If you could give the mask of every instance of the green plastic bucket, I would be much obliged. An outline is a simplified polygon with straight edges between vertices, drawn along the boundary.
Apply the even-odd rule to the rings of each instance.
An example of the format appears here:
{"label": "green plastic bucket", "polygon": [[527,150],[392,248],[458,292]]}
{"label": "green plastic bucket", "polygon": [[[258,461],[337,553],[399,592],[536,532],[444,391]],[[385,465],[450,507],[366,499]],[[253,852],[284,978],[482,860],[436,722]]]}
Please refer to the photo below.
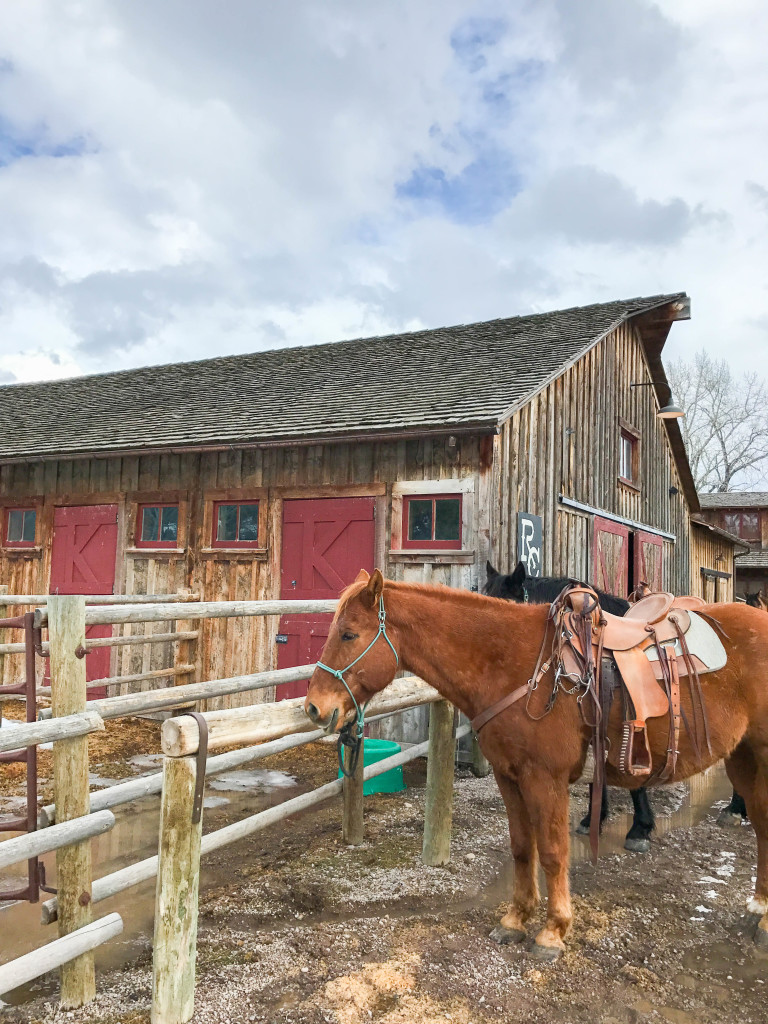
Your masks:
{"label": "green plastic bucket", "polygon": [[[395,793],[405,790],[406,786],[403,779],[402,766],[398,766],[368,780],[364,784],[364,795],[370,795],[376,793]],[[396,742],[379,739],[364,738],[363,758],[365,766],[371,765],[400,752],[401,748]]]}

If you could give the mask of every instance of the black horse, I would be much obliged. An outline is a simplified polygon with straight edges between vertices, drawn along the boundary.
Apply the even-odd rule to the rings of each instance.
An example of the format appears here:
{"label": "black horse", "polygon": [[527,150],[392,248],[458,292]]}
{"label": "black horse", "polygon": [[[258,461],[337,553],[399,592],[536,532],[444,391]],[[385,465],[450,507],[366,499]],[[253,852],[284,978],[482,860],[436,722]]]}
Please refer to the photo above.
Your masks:
{"label": "black horse", "polygon": [[[512,574],[501,574],[487,561],[487,580],[483,592],[489,596],[525,603],[551,603],[570,581],[568,577],[528,577],[524,562],[519,562]],[[624,848],[630,851],[644,853],[650,851],[650,836],[655,827],[655,820],[646,789],[642,787],[630,791],[634,811],[632,825],[625,838]],[[734,791],[730,805],[722,811],[718,820],[722,824],[738,824],[748,816],[744,800]],[[624,599],[596,589],[602,608],[613,615],[624,616],[631,605]],[[604,787],[601,808],[601,825],[609,813],[607,787]],[[576,830],[583,835],[589,832],[590,814],[589,809]]]}

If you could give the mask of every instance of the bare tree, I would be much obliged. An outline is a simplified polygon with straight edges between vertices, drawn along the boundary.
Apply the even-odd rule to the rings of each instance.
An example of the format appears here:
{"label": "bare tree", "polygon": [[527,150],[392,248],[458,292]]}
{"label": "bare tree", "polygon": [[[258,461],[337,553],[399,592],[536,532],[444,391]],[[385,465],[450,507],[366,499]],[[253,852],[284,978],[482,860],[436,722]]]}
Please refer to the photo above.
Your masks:
{"label": "bare tree", "polygon": [[689,460],[697,488],[701,492],[726,491],[754,487],[768,473],[768,385],[755,373],[745,373],[738,379],[733,377],[727,362],[713,360],[705,351],[699,351],[692,364],[678,360],[668,366],[668,376],[674,393],[686,414],[681,423]]}

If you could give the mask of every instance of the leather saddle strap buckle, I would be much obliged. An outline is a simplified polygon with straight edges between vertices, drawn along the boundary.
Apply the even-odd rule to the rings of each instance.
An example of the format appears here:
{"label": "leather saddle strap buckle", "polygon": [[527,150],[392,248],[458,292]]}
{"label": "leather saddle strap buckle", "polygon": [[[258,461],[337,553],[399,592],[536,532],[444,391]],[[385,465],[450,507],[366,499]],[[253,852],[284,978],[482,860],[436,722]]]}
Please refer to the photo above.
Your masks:
{"label": "leather saddle strap buckle", "polygon": [[199,730],[199,743],[196,758],[196,779],[193,801],[192,824],[200,823],[204,796],[208,747],[208,727],[204,716],[199,712],[185,712],[183,716],[193,717],[197,722]]}

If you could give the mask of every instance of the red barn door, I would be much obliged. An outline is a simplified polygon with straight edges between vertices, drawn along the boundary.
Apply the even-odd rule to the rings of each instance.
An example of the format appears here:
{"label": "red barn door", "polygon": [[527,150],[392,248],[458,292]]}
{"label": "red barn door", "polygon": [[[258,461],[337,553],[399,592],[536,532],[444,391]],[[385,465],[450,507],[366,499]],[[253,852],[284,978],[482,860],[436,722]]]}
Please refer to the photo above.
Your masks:
{"label": "red barn door", "polygon": [[[112,594],[114,589],[117,542],[117,504],[55,508],[54,516],[49,593],[66,595],[79,594],[91,595]],[[110,648],[96,648],[86,656],[87,681],[109,677]],[[86,632],[86,638],[107,637],[111,635],[111,625],[89,627]],[[89,689],[89,698],[94,699],[105,696],[107,692],[102,688]]]}
{"label": "red barn door", "polygon": [[634,571],[634,585],[637,586],[641,582],[646,582],[652,591],[657,592],[663,590],[663,576],[662,572],[663,560],[663,541],[661,537],[653,534],[637,531],[634,536],[634,554],[635,558]]}
{"label": "red barn door", "polygon": [[[286,500],[283,505],[281,599],[336,599],[342,589],[354,581],[361,568],[372,571],[374,567],[374,498],[303,499]],[[278,669],[314,662],[318,659],[327,638],[332,614],[313,616],[283,616],[280,621],[278,639]],[[283,684],[277,690],[277,700],[307,695],[307,682]]]}
{"label": "red barn door", "polygon": [[611,594],[625,598],[627,594],[628,577],[629,529],[624,525],[595,516],[594,521],[593,556],[592,578],[594,586]]}

